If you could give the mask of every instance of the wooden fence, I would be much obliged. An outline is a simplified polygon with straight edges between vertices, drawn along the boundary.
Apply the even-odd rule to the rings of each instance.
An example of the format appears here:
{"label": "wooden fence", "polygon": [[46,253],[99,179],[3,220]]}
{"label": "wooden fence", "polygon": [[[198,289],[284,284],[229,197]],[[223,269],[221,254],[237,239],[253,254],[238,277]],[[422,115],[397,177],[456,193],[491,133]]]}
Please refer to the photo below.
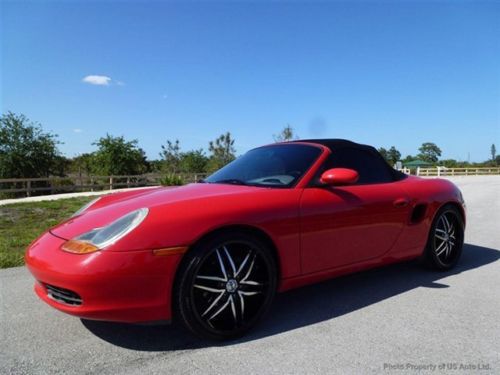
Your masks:
{"label": "wooden fence", "polygon": [[[54,194],[68,192],[83,192],[88,191],[111,190],[118,188],[125,188],[161,185],[161,180],[166,176],[161,174],[145,174],[141,175],[92,176],[79,176],[36,178],[10,179],[0,179],[0,200],[2,194],[13,195],[17,196],[24,195],[29,197],[34,194]],[[403,172],[409,174],[412,172],[419,176],[460,176],[483,175],[500,175],[500,167],[459,168],[432,167],[434,168],[418,168],[412,171],[406,168],[402,169]],[[190,174],[177,174],[185,183],[195,182],[206,177],[205,173],[194,173]]]}
{"label": "wooden fence", "polygon": [[416,175],[421,176],[437,176],[435,177],[444,176],[460,176],[483,175],[500,175],[500,167],[490,167],[468,168],[456,168],[436,167],[431,168],[416,168]]}
{"label": "wooden fence", "polygon": [[[53,194],[67,192],[82,192],[89,191],[110,190],[118,188],[123,188],[153,186],[161,185],[161,180],[166,176],[161,174],[145,174],[141,175],[127,175],[105,176],[77,176],[59,177],[37,178],[7,179],[0,179],[0,195],[4,194],[13,195],[22,195],[30,196],[34,194]],[[206,177],[205,173],[194,173],[190,174],[176,174],[186,183],[195,182]]]}

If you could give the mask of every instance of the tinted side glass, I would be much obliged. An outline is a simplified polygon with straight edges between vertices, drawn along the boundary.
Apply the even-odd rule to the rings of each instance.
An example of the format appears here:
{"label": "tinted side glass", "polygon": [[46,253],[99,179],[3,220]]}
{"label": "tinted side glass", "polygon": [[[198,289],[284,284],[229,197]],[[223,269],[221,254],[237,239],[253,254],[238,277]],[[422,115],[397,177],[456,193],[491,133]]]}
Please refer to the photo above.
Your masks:
{"label": "tinted side glass", "polygon": [[326,163],[324,170],[332,168],[347,168],[355,170],[359,173],[359,177],[358,184],[364,184],[385,183],[394,181],[394,178],[388,166],[380,156],[364,150],[353,148],[341,148],[343,149],[333,150],[332,154]]}
{"label": "tinted side glass", "polygon": [[251,150],[205,179],[206,183],[236,183],[250,185],[272,187],[291,187],[304,175],[321,153],[321,149],[313,146],[289,143],[291,144],[283,144],[266,146]]}

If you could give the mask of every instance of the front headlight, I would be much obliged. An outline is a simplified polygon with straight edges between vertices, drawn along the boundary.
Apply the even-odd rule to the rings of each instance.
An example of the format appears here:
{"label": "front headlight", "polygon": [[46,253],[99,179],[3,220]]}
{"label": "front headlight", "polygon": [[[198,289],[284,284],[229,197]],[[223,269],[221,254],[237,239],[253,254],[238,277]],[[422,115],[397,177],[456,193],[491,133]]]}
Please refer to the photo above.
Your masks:
{"label": "front headlight", "polygon": [[71,217],[75,217],[81,214],[91,207],[93,205],[99,200],[102,198],[100,197],[97,198],[91,201],[83,206],[72,215]]}
{"label": "front headlight", "polygon": [[94,229],[66,242],[62,247],[63,250],[71,253],[84,254],[94,252],[103,249],[108,246],[115,243],[136,228],[146,217],[148,213],[148,208],[142,208],[131,212],[121,217],[109,224],[103,227]]}

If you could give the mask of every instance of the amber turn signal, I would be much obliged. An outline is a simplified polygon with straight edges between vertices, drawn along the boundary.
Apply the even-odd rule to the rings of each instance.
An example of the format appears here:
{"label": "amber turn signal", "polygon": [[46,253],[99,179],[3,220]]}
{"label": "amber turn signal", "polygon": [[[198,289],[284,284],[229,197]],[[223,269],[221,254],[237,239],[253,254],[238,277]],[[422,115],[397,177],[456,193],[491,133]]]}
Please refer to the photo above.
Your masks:
{"label": "amber turn signal", "polygon": [[76,240],[70,240],[68,241],[61,246],[62,250],[68,252],[78,254],[85,254],[94,252],[99,250],[99,248],[92,244],[88,242]]}
{"label": "amber turn signal", "polygon": [[166,256],[170,255],[183,254],[187,251],[188,247],[169,247],[171,248],[167,248],[157,249],[153,250],[153,254],[157,256]]}

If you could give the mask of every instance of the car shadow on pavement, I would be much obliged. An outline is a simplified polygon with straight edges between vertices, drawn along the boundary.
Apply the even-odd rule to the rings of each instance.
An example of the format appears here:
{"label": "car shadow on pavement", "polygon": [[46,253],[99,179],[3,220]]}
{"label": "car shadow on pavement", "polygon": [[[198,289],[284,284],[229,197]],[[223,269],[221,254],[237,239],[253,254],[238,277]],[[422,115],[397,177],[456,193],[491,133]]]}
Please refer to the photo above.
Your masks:
{"label": "car shadow on pavement", "polygon": [[165,351],[194,349],[212,346],[225,346],[259,339],[338,317],[419,287],[438,288],[447,288],[448,286],[439,282],[443,278],[478,268],[496,261],[500,258],[500,250],[465,243],[460,263],[452,270],[447,272],[432,271],[422,268],[413,261],[354,274],[278,294],[269,313],[262,323],[241,339],[221,343],[204,341],[194,337],[176,324],[150,326],[94,321],[82,319],[82,323],[88,330],[101,339],[115,345],[133,350],[150,351]]}

